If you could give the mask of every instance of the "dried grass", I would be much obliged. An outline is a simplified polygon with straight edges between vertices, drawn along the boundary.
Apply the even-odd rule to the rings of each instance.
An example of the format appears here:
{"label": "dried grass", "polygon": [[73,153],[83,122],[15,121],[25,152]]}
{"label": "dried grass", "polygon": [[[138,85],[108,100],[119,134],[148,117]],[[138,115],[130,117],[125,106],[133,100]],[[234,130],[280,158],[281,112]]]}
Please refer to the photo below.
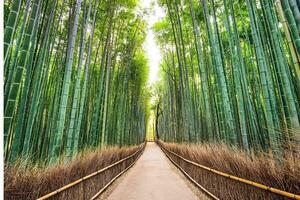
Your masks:
{"label": "dried grass", "polygon": [[[70,162],[66,164],[60,164],[50,167],[27,166],[20,161],[12,166],[5,166],[4,175],[4,191],[5,199],[35,199],[51,192],[63,186],[98,170],[110,165],[119,160],[128,156],[136,151],[141,147],[137,146],[132,147],[125,147],[121,148],[113,147],[108,147],[104,150],[86,151],[78,155]],[[116,175],[126,168],[133,162],[137,155],[127,161],[110,169],[99,175],[88,180],[84,184],[80,184],[70,189],[63,194],[55,196],[54,199],[88,199],[98,191]]]}
{"label": "dried grass", "polygon": [[[159,141],[160,145],[182,156],[187,159],[208,167],[233,175],[286,191],[296,194],[300,194],[300,157],[299,153],[287,159],[283,160],[279,163],[264,153],[259,153],[250,157],[247,153],[236,148],[230,147],[224,144],[208,144],[194,145],[182,144],[166,143]],[[277,195],[273,194],[239,182],[220,176],[191,165],[183,161],[175,156],[170,154],[171,157],[191,176],[199,183],[215,195],[221,199],[285,199]]]}

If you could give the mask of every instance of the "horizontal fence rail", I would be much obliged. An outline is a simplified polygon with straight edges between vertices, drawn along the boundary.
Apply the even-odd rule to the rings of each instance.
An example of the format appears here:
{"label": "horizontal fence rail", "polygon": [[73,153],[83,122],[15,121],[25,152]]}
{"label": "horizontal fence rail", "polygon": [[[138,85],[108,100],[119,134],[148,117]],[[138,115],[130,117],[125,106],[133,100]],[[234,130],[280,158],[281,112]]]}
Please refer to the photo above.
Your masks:
{"label": "horizontal fence rail", "polygon": [[162,150],[172,163],[184,173],[184,175],[188,178],[198,187],[203,191],[207,194],[206,195],[215,200],[219,200],[219,198],[214,195],[201,185],[196,181],[178,164],[168,155],[165,149],[166,148],[161,147]]}
{"label": "horizontal fence rail", "polygon": [[[56,190],[37,199],[37,200],[56,199],[85,199],[96,199],[100,194],[104,192],[107,187],[120,176],[128,170],[137,160],[141,155],[145,147],[145,143],[144,145],[132,154],[108,166],[90,174],[73,182],[66,185]],[[98,188],[98,189],[96,195],[95,192],[91,195],[91,188]],[[117,167],[119,169],[113,169]],[[63,193],[69,191],[69,193]],[[96,179],[92,181],[91,179]],[[100,175],[104,175],[100,177]],[[100,185],[99,187],[96,185]],[[90,181],[90,183],[87,182]],[[57,196],[60,195],[60,197]]]}
{"label": "horizontal fence rail", "polygon": [[[191,177],[191,175],[184,170],[178,163],[171,158],[170,154],[178,158],[186,163],[190,164],[194,167],[205,170],[206,171],[217,175],[218,176],[223,177],[227,179],[230,179],[236,182],[242,183],[245,185],[251,186],[261,191],[261,190],[269,192],[280,196],[275,197],[271,196],[273,195],[268,195],[264,198],[263,196],[258,195],[259,199],[281,199],[276,197],[282,196],[282,199],[288,199],[286,198],[300,200],[300,196],[299,195],[288,192],[278,189],[274,188],[258,183],[232,175],[219,171],[191,161],[172,151],[166,148],[158,142],[159,145],[163,151],[172,162],[189,178],[199,187],[205,192],[212,198],[215,199],[219,199],[215,196],[211,194],[213,193],[209,192],[208,193],[207,187],[204,187]],[[229,187],[224,184],[223,187]],[[205,178],[202,178],[204,182],[205,182]],[[248,199],[254,199],[250,197],[249,197]],[[255,189],[251,191],[255,192]],[[246,189],[244,186],[244,190]],[[223,199],[225,198],[220,198]],[[230,199],[232,198],[227,198]]]}

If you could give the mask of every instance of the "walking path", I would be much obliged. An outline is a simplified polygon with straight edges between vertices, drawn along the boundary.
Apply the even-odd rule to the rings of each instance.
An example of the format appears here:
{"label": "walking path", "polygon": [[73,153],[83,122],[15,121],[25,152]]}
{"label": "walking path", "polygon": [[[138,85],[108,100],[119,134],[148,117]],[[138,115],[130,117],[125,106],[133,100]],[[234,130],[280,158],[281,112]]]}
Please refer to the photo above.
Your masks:
{"label": "walking path", "polygon": [[[184,179],[184,177],[177,172],[157,145],[156,143],[148,142],[146,146],[145,150],[143,154],[132,168],[124,176],[123,180],[119,183],[108,197],[108,200],[177,200],[194,200],[199,199],[188,184]],[[204,195],[202,196],[206,199]]]}

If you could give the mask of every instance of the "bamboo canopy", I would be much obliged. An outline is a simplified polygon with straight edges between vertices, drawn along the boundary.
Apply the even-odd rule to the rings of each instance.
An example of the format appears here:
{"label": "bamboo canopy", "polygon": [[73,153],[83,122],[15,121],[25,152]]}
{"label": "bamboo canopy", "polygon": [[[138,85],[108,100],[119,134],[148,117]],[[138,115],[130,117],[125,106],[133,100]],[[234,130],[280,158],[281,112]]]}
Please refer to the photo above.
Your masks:
{"label": "bamboo canopy", "polygon": [[4,129],[5,151],[5,159],[9,162],[13,162],[19,158],[28,158],[33,162],[38,161],[54,163],[58,161],[71,159],[73,155],[87,148],[101,148],[107,145],[116,145],[121,146],[139,144],[144,141],[149,113],[149,94],[146,87],[148,68],[146,59],[142,45],[145,39],[144,32],[146,25],[145,21],[139,17],[135,10],[137,4],[136,0],[124,1],[78,0],[74,1],[58,0],[49,1],[39,0],[14,0],[5,3],[5,31],[4,35],[5,47],[5,125]]}
{"label": "bamboo canopy", "polygon": [[159,94],[156,99],[156,107],[159,111],[157,116],[156,131],[160,138],[166,141],[177,142],[222,142],[248,150],[262,150],[270,152],[275,156],[282,156],[287,149],[295,149],[300,143],[300,107],[299,44],[300,6],[296,0],[285,0],[277,1],[271,0],[247,1],[223,0],[194,0],[182,1],[160,0],[160,5],[165,8],[167,16],[154,26],[155,34],[163,52],[162,73],[162,80],[158,88]]}
{"label": "bamboo canopy", "polygon": [[160,69],[162,79],[155,87],[152,92],[156,99],[154,104],[150,106],[151,89],[147,86],[149,66],[143,47],[147,28],[147,24],[143,17],[144,13],[137,12],[138,0],[78,0],[74,1],[58,0],[49,1],[41,0],[13,0],[4,2],[4,96],[4,130],[5,158],[7,162],[13,162],[20,158],[27,158],[33,162],[39,161],[50,163],[71,159],[77,153],[89,148],[103,148],[108,145],[116,145],[121,146],[139,144],[145,140],[149,116],[152,108],[156,138],[174,142],[221,142],[250,151],[265,151],[275,156],[284,156],[285,150],[295,150],[300,144],[300,6],[298,0],[247,0],[243,1],[231,0],[158,0],[159,5],[164,9],[166,16],[152,27],[157,41],[161,48],[162,58]]}

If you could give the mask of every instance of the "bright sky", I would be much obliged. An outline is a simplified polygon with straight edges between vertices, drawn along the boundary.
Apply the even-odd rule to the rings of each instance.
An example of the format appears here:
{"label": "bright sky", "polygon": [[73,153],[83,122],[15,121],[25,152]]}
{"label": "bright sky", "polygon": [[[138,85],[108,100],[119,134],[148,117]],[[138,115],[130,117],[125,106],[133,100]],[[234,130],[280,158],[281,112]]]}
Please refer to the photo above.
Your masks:
{"label": "bright sky", "polygon": [[146,40],[144,44],[144,48],[146,52],[147,56],[149,60],[149,84],[150,86],[154,84],[158,79],[158,77],[159,66],[161,59],[161,55],[159,47],[156,42],[154,37],[155,37],[151,28],[156,22],[162,19],[165,15],[165,13],[163,9],[157,4],[156,0],[140,0],[140,3],[141,7],[147,9],[149,15],[145,16],[145,19],[148,24],[148,28],[147,33]]}
{"label": "bright sky", "polygon": [[[146,9],[148,13],[148,15],[144,17],[148,25],[146,40],[143,46],[146,52],[146,56],[148,57],[150,70],[149,68],[149,79],[148,84],[150,87],[154,85],[157,80],[158,82],[159,78],[159,74],[158,76],[160,62],[162,58],[158,44],[156,43],[154,34],[151,28],[154,24],[162,19],[165,15],[165,13],[163,9],[157,4],[156,0],[140,0],[140,4],[141,8]],[[151,112],[150,119],[147,129],[147,140],[153,140],[154,138],[153,126],[154,118],[153,112]],[[155,100],[155,97],[151,95],[151,100],[152,104]]]}

